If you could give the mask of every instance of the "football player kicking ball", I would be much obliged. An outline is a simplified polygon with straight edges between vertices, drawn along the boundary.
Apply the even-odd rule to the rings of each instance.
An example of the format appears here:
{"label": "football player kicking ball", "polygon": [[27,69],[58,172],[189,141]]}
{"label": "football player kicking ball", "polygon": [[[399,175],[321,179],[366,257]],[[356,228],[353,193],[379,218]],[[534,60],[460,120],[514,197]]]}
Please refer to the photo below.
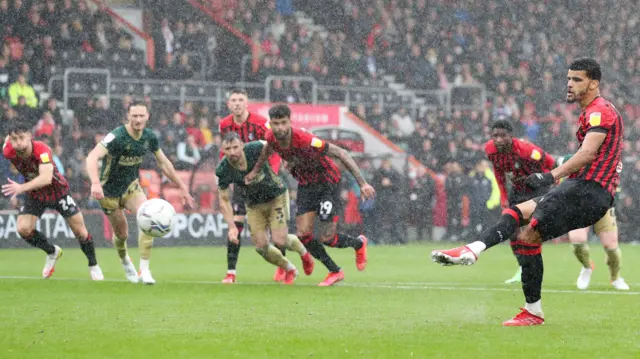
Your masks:
{"label": "football player kicking ball", "polygon": [[17,229],[20,236],[29,244],[45,251],[47,255],[42,274],[44,278],[49,278],[54,273],[56,261],[62,256],[62,249],[56,245],[52,245],[42,233],[36,229],[36,223],[46,209],[54,209],[64,217],[79,242],[81,249],[87,258],[91,280],[103,280],[104,276],[97,262],[93,239],[88,232],[84,222],[83,216],[69,192],[68,182],[59,172],[53,163],[52,151],[45,143],[32,140],[30,128],[22,122],[17,122],[9,128],[9,135],[5,140],[3,151],[4,157],[8,159],[24,177],[26,182],[22,185],[9,179],[9,183],[2,186],[2,193],[7,196],[16,196],[26,192],[26,199],[24,204],[20,209],[17,221]]}
{"label": "football player kicking ball", "polygon": [[[193,209],[195,204],[186,186],[179,178],[172,164],[159,147],[158,139],[154,132],[145,128],[149,115],[147,105],[142,102],[132,102],[127,111],[128,123],[117,128],[108,134],[104,138],[88,155],[86,161],[86,167],[91,183],[91,194],[100,204],[112,225],[114,235],[113,242],[121,261],[127,279],[133,283],[138,283],[140,279],[145,284],[154,284],[156,280],[152,277],[149,265],[153,238],[138,230],[138,240],[140,255],[140,273],[138,274],[127,252],[128,224],[123,210],[126,209],[136,214],[140,206],[147,199],[139,183],[139,170],[145,155],[149,152],[153,153],[162,172],[174,183],[180,188],[183,201]],[[104,158],[100,175],[98,162]]]}
{"label": "football player kicking ball", "polygon": [[251,230],[251,239],[256,247],[256,251],[268,262],[280,268],[285,272],[284,283],[292,285],[298,274],[294,265],[283,255],[279,249],[269,243],[269,229],[271,233],[271,239],[277,246],[291,250],[300,254],[306,276],[310,275],[314,267],[313,259],[296,235],[288,235],[289,203],[288,189],[268,164],[262,166],[257,177],[250,184],[245,184],[244,178],[255,165],[265,145],[263,141],[252,142],[244,144],[236,132],[228,132],[223,138],[221,146],[225,156],[216,169],[220,194],[220,205],[221,211],[229,227],[229,241],[238,244],[239,230],[235,224],[229,188],[230,184],[235,184],[234,190],[242,193],[247,211],[248,220]]}
{"label": "football player kicking ball", "polygon": [[621,116],[611,103],[600,97],[599,86],[602,74],[600,66],[595,59],[581,58],[570,64],[567,76],[567,103],[578,102],[581,109],[576,136],[579,143],[579,149],[574,156],[560,166],[547,173],[535,173],[526,178],[525,184],[533,189],[548,186],[565,177],[570,176],[543,196],[515,205],[505,211],[497,224],[480,234],[479,240],[464,246],[448,250],[437,250],[432,252],[433,261],[446,265],[473,265],[484,251],[511,237],[525,220],[529,222],[520,235],[523,245],[528,248],[520,253],[531,258],[532,266],[522,268],[522,286],[526,302],[520,313],[502,324],[506,326],[522,326],[539,325],[544,323],[541,301],[541,291],[543,275],[543,264],[541,252],[542,242],[555,238],[576,229],[592,226],[602,218],[612,206],[620,178],[624,126]]}
{"label": "football player kicking ball", "polygon": [[[269,110],[270,123],[271,129],[264,135],[267,142],[255,167],[245,178],[245,183],[251,183],[259,174],[262,167],[266,162],[271,152],[275,151],[282,159],[288,162],[293,177],[298,181],[297,212],[296,220],[297,236],[313,256],[324,264],[330,272],[320,286],[330,286],[344,279],[344,273],[328,254],[322,244],[338,248],[354,248],[356,256],[356,265],[358,270],[364,270],[367,262],[367,238],[362,235],[356,238],[342,233],[337,233],[337,223],[341,212],[342,202],[339,185],[342,174],[329,156],[333,156],[339,159],[352,174],[360,185],[362,196],[367,199],[372,198],[375,194],[375,190],[364,179],[357,165],[344,149],[325,142],[300,129],[291,127],[291,109],[285,105],[276,105]],[[320,241],[313,238],[313,225],[318,214],[320,222]]]}
{"label": "football player kicking ball", "polygon": [[[614,206],[597,222],[593,226],[594,231],[602,243],[605,251],[606,263],[609,269],[610,279],[611,285],[618,290],[630,290],[629,286],[620,275],[621,261],[621,251],[618,244],[618,229]],[[587,289],[589,285],[594,268],[593,262],[590,258],[590,250],[588,242],[589,227],[571,231],[568,235],[573,247],[574,254],[578,260],[582,264],[582,268],[577,280],[577,287],[582,290]],[[570,158],[571,154],[558,159],[557,164],[560,165]],[[614,202],[617,200],[618,192],[615,193]]]}

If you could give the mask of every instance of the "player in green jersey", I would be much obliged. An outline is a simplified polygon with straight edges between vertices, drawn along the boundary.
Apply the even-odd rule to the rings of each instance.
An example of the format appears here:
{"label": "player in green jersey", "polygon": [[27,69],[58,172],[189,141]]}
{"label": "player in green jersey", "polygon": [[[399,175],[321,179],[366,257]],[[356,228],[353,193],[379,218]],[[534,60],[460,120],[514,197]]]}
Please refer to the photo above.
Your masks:
{"label": "player in green jersey", "polygon": [[[622,290],[627,290],[631,289],[620,275],[621,259],[621,252],[618,243],[618,228],[615,213],[615,209],[613,206],[593,227],[594,231],[597,235],[602,243],[605,251],[607,265],[609,268],[610,280],[611,284],[615,289]],[[581,271],[577,280],[577,287],[584,290],[588,288],[594,267],[593,262],[590,258],[590,250],[588,242],[589,227],[570,231],[568,236],[573,247],[573,251],[577,259],[582,265]],[[573,156],[567,155],[559,158],[556,162],[556,166],[559,166]],[[614,204],[617,200],[619,191],[614,198]]]}
{"label": "player in green jersey", "polygon": [[274,172],[268,163],[263,165],[257,177],[249,185],[245,184],[244,178],[254,167],[259,158],[265,144],[262,140],[244,144],[236,132],[227,132],[222,141],[222,150],[225,156],[217,167],[216,171],[220,196],[220,208],[224,218],[229,227],[229,241],[237,244],[239,234],[235,224],[229,187],[233,183],[236,191],[241,191],[247,210],[248,221],[251,231],[251,239],[256,247],[256,251],[267,261],[285,270],[284,284],[292,284],[297,276],[297,270],[282,253],[279,249],[269,243],[269,230],[273,243],[283,248],[294,251],[300,254],[305,272],[308,276],[312,273],[314,265],[313,259],[296,235],[288,234],[288,227],[287,223],[290,215],[288,190],[284,183]]}
{"label": "player in green jersey", "polygon": [[[91,181],[91,194],[100,204],[103,210],[108,217],[113,229],[114,236],[113,240],[125,272],[126,278],[130,281],[136,283],[140,280],[146,284],[155,284],[149,268],[150,254],[154,239],[138,230],[138,239],[140,255],[140,273],[138,274],[127,252],[126,242],[128,238],[128,226],[123,209],[136,213],[141,204],[147,200],[139,182],[139,169],[145,155],[149,152],[153,153],[162,172],[174,183],[180,188],[183,200],[190,208],[195,208],[195,203],[186,186],[178,176],[172,164],[159,147],[157,136],[150,130],[145,128],[149,117],[149,112],[146,104],[142,102],[134,102],[129,106],[127,114],[128,120],[127,124],[117,128],[107,135],[88,155],[86,161],[87,172]],[[100,173],[98,162],[103,159],[102,167]]]}

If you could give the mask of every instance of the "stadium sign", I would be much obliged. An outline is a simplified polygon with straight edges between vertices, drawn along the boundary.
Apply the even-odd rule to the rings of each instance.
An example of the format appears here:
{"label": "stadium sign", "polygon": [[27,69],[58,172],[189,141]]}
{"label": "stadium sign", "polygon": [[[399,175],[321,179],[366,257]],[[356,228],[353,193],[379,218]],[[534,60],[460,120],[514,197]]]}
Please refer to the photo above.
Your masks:
{"label": "stadium sign", "polygon": [[[222,245],[226,243],[228,226],[220,213],[180,213],[175,216],[172,231],[165,237],[155,239],[154,245],[160,246]],[[75,236],[62,216],[54,212],[46,212],[37,223],[37,229],[53,242],[64,247],[77,247]],[[0,248],[25,248],[30,247],[19,236],[17,226],[17,213],[13,211],[0,211]],[[83,214],[87,227],[95,238],[96,245],[102,247],[111,246],[112,231],[106,217],[99,211],[84,211]],[[137,246],[137,229],[134,216],[128,214],[129,230],[130,246]],[[247,232],[244,237],[246,241]]]}

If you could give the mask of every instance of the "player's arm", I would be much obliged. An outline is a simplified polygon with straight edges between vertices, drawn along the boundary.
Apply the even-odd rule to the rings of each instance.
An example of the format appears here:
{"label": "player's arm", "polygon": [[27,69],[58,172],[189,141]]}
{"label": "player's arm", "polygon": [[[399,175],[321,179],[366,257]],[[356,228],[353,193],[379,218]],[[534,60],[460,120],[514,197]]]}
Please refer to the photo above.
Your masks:
{"label": "player's arm", "polygon": [[40,164],[38,168],[39,172],[38,176],[30,181],[23,184],[19,185],[19,190],[11,194],[20,195],[21,193],[28,192],[50,185],[52,182],[54,170],[53,163],[49,162],[50,163]]}
{"label": "player's arm", "polygon": [[245,184],[248,184],[252,182],[258,174],[260,170],[266,163],[273,152],[272,148],[267,141],[260,141],[263,143],[263,147],[261,151],[260,155],[255,165],[251,171],[245,176]]}
{"label": "player's arm", "polygon": [[567,176],[579,170],[593,161],[596,157],[599,149],[606,138],[607,133],[605,133],[598,131],[590,131],[586,135],[581,147],[571,158],[558,167],[552,170],[551,172],[555,181]]}
{"label": "player's arm", "polygon": [[182,197],[184,202],[190,206],[191,208],[195,208],[195,201],[189,192],[188,188],[178,175],[173,165],[160,148],[157,148],[155,152],[153,152],[157,162],[159,168],[165,176],[170,179],[173,183],[177,185],[181,192]]}
{"label": "player's arm", "polygon": [[220,210],[227,225],[231,228],[235,227],[235,225],[232,205],[231,202],[231,192],[229,187],[223,189],[219,187],[219,200]]}
{"label": "player's arm", "polygon": [[338,146],[328,143],[327,154],[340,160],[349,171],[354,177],[358,183],[361,189],[361,193],[366,199],[372,198],[375,194],[375,190],[367,183],[362,174],[360,169],[353,159],[348,153],[347,151]]}
{"label": "player's arm", "polygon": [[94,149],[87,155],[86,162],[86,167],[89,178],[93,187],[94,184],[100,185],[99,166],[99,161],[103,159],[109,152],[107,148],[100,143],[94,147]]}

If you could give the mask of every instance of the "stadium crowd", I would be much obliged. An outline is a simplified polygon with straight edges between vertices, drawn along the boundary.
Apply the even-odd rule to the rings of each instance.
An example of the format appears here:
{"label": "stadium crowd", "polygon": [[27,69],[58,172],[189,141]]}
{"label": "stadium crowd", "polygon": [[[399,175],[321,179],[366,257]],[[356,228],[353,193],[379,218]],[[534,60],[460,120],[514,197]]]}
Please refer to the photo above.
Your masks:
{"label": "stadium crowd", "polygon": [[[454,110],[449,117],[444,109],[430,110],[415,116],[407,107],[354,104],[352,111],[404,148],[434,172],[445,175],[448,238],[455,239],[473,232],[473,225],[496,208],[485,195],[489,176],[481,145],[488,139],[488,128],[494,119],[508,119],[515,125],[517,135],[533,142],[555,155],[575,152],[576,108],[562,103],[567,63],[581,54],[597,54],[606,71],[602,95],[616,103],[626,121],[625,152],[619,207],[623,240],[638,240],[628,225],[640,219],[640,191],[633,184],[640,181],[640,70],[640,19],[630,0],[620,0],[613,11],[601,14],[586,6],[587,0],[531,2],[519,1],[458,1],[392,0],[388,1],[330,0],[327,6],[307,1],[207,0],[207,4],[231,25],[262,46],[259,71],[249,74],[248,81],[262,82],[269,75],[291,75],[312,76],[325,85],[385,86],[383,75],[391,74],[410,88],[425,90],[443,89],[460,84],[483,84],[491,94],[483,107],[473,110]],[[46,84],[54,68],[68,63],[69,53],[84,53],[110,69],[127,60],[131,71],[118,73],[135,77],[143,65],[141,51],[132,47],[132,37],[100,7],[92,11],[84,0],[0,0],[0,36],[3,40],[0,56],[0,122],[27,121],[33,125],[35,137],[49,143],[55,152],[55,162],[70,181],[76,199],[84,199],[83,207],[96,207],[88,198],[89,186],[83,164],[84,156],[107,132],[122,122],[131,96],[109,103],[105,97],[91,95],[72,106],[75,115],[71,121],[64,121],[59,99],[52,97],[41,101],[35,87]],[[166,0],[152,7],[152,34],[156,40],[156,70],[148,74],[161,79],[186,79],[237,80],[238,66],[229,66],[229,40],[202,15],[179,7],[169,12]],[[408,225],[418,226],[418,238],[430,237],[433,204],[437,195],[435,179],[421,170],[397,171],[386,161],[373,161],[363,157],[360,164],[379,194],[374,206],[356,206],[347,224],[364,225],[374,238],[391,238],[402,243]],[[227,113],[214,113],[209,104],[188,102],[179,107],[145,97],[153,115],[153,128],[161,138],[161,146],[180,170],[189,171],[219,148],[218,121]],[[308,102],[310,98],[303,84],[293,80],[274,83],[274,98],[289,102]],[[293,10],[301,10],[328,29],[326,37],[295,21]],[[0,171],[5,177],[18,178],[5,159],[1,159]],[[347,179],[344,198],[357,191]],[[469,197],[471,213],[466,216],[462,197]],[[3,199],[2,208],[16,204]],[[383,223],[388,225],[368,227],[366,223]],[[342,101],[329,92],[326,98]]]}

